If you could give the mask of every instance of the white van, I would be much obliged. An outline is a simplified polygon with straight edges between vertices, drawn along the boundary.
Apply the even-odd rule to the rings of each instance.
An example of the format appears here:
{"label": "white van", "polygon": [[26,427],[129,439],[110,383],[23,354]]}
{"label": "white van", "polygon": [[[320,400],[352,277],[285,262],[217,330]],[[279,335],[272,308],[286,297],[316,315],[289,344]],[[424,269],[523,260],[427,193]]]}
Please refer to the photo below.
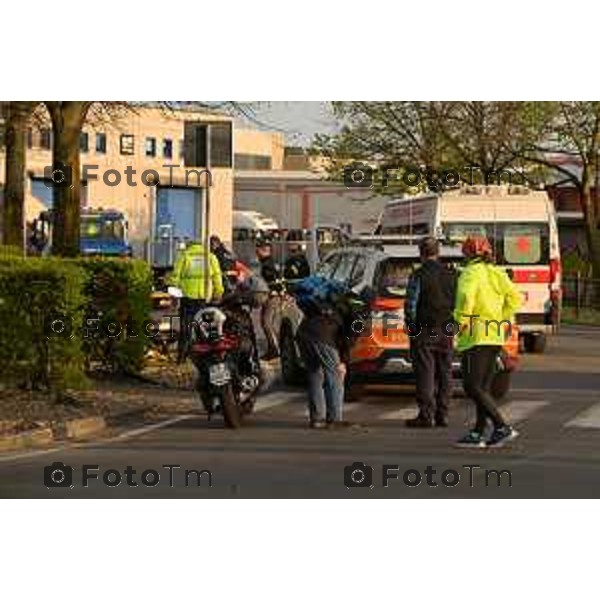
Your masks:
{"label": "white van", "polygon": [[561,293],[561,268],[559,238],[554,205],[545,192],[533,190],[524,186],[491,186],[466,186],[448,191],[440,195],[432,194],[392,200],[386,206],[380,217],[378,232],[383,235],[433,235],[442,237],[449,242],[460,243],[469,235],[478,234],[487,236],[493,246],[497,263],[509,269],[513,280],[523,294],[523,305],[516,319],[527,351],[543,353],[546,343],[546,335],[554,331],[560,322]]}
{"label": "white van", "polygon": [[276,221],[270,217],[256,211],[243,211],[233,210],[233,240],[240,240],[255,239],[265,232],[278,229],[279,227]]}

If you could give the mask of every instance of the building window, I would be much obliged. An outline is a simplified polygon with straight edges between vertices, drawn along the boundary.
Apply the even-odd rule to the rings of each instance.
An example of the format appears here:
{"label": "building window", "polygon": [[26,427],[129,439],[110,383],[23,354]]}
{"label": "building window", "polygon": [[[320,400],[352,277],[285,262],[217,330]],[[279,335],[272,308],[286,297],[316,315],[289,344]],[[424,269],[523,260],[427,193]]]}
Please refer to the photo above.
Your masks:
{"label": "building window", "polygon": [[179,140],[179,158],[183,158],[185,153],[185,143],[184,139],[180,139],[182,140]]}
{"label": "building window", "polygon": [[32,128],[28,128],[26,134],[26,144],[28,149],[31,149],[33,146],[33,132]]}
{"label": "building window", "polygon": [[50,150],[52,145],[52,133],[50,129],[46,128],[42,128],[40,131],[40,147],[43,149]]}
{"label": "building window", "polygon": [[233,152],[232,137],[233,135],[231,123],[213,123],[210,127],[210,149],[211,153],[210,160],[210,165],[216,167],[232,168],[233,158]]}
{"label": "building window", "polygon": [[271,156],[247,154],[243,154],[235,153],[235,168],[241,170],[271,170],[272,166],[272,161]]}
{"label": "building window", "polygon": [[133,155],[135,146],[134,143],[134,135],[124,134],[120,136],[120,153],[123,155]]}
{"label": "building window", "polygon": [[106,154],[107,145],[107,141],[106,134],[104,133],[97,133],[96,136],[96,153],[101,154]]}
{"label": "building window", "polygon": [[220,122],[200,123],[196,121],[184,123],[185,135],[184,161],[186,165],[196,167],[218,167],[231,168],[233,160],[232,151],[232,122]]}
{"label": "building window", "polygon": [[170,139],[167,138],[163,139],[163,157],[166,158],[171,159],[173,156],[173,141]]}
{"label": "building window", "polygon": [[156,155],[156,138],[151,137],[147,137],[145,143],[145,152],[146,156],[151,157],[155,157]]}
{"label": "building window", "polygon": [[80,135],[80,151],[83,152],[88,152],[89,148],[89,134],[83,131]]}

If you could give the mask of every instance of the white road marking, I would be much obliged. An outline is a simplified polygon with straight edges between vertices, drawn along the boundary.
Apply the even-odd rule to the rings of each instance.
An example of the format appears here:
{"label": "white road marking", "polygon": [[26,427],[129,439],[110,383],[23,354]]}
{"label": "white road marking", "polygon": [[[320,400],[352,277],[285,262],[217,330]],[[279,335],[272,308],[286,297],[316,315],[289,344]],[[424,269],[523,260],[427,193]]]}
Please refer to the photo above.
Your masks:
{"label": "white road marking", "polygon": [[505,405],[500,407],[501,412],[510,423],[515,423],[524,421],[531,415],[549,404],[549,401],[537,400],[531,401],[512,401]]}
{"label": "white road marking", "polygon": [[379,419],[384,420],[404,420],[413,418],[417,416],[418,411],[416,407],[403,407],[405,408],[398,409],[384,413],[379,416]]}
{"label": "white road marking", "polygon": [[518,388],[512,387],[510,393],[513,394],[529,394],[542,395],[557,394],[564,398],[564,397],[575,396],[592,396],[596,397],[598,394],[598,390],[578,389],[550,388],[545,389],[543,388]]}
{"label": "white road marking", "polygon": [[0,456],[0,462],[10,462],[16,460],[31,458],[38,456],[60,452],[66,448],[63,446],[44,449],[34,450],[27,452],[14,454],[10,454],[5,456]]}
{"label": "white road marking", "polygon": [[565,427],[571,427],[592,428],[596,429],[600,428],[600,402],[594,405],[578,414],[574,419],[566,423]]}
{"label": "white road marking", "polygon": [[259,412],[296,401],[300,399],[301,395],[296,393],[272,392],[258,397],[256,403],[253,413]]}
{"label": "white road marking", "polygon": [[136,429],[125,431],[113,437],[90,443],[96,445],[108,442],[120,441],[126,439],[143,435],[152,431],[166,427],[181,421],[196,418],[198,415],[185,414],[162,421]]}

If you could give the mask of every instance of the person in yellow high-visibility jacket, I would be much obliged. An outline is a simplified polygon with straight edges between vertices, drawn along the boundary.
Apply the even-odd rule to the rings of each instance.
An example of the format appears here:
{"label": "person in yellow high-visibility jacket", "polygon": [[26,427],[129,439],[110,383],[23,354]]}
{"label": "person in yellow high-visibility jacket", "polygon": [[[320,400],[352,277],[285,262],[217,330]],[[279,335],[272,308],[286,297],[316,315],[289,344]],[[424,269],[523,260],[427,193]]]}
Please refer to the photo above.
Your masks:
{"label": "person in yellow high-visibility jacket", "polygon": [[[475,427],[456,444],[463,447],[476,447],[499,446],[517,437],[518,432],[506,422],[497,407],[490,390],[496,371],[499,353],[515,320],[515,314],[521,303],[519,292],[505,271],[493,264],[493,254],[491,245],[485,237],[469,237],[463,245],[463,252],[467,263],[458,280],[454,317],[459,326],[457,349],[462,353],[462,368],[464,392],[476,403],[477,414]],[[483,437],[489,420],[494,428],[490,438],[486,441]]]}
{"label": "person in yellow high-visibility jacket", "polygon": [[[208,274],[205,274],[206,258],[204,246],[198,242],[191,242],[178,256],[175,262],[173,272],[169,280],[170,285],[178,287],[184,296],[180,299],[180,326],[179,349],[179,361],[184,360],[187,347],[187,341],[189,337],[189,328],[194,316],[201,306],[206,303],[218,301],[224,293],[222,274],[218,259],[213,253],[209,253],[208,260]],[[208,276],[208,296],[206,292],[206,280]]]}

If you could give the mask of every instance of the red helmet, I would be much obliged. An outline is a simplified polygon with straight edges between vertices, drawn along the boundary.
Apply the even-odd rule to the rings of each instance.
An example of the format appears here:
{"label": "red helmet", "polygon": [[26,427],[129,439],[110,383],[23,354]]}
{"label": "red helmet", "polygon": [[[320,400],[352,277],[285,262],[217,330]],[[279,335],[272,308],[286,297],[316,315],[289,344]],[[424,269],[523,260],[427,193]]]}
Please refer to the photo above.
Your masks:
{"label": "red helmet", "polygon": [[492,257],[493,251],[489,240],[484,236],[469,236],[464,242],[462,246],[463,255],[467,258],[484,257]]}

